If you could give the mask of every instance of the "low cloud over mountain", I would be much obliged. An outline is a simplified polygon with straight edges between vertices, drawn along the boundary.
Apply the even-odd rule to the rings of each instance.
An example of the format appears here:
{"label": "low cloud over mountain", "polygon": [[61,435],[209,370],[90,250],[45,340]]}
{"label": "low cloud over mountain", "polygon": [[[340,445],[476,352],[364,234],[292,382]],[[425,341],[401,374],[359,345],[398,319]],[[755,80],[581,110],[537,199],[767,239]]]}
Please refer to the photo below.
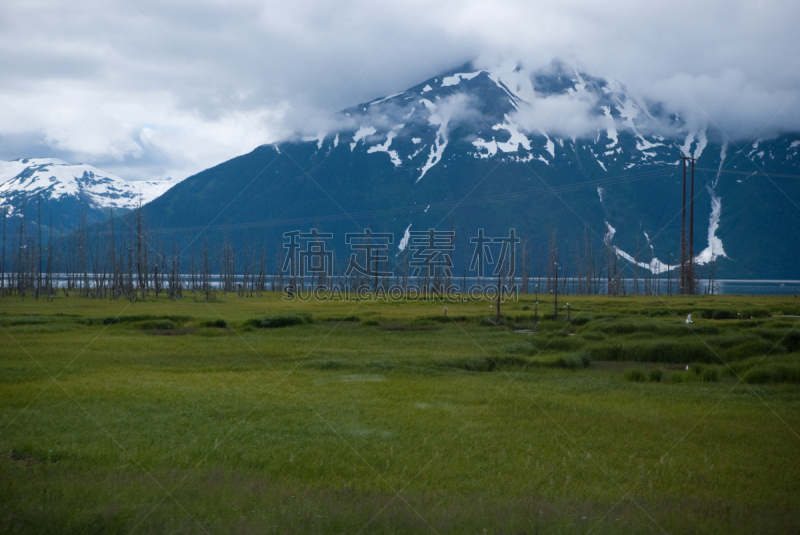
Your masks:
{"label": "low cloud over mountain", "polygon": [[[391,3],[235,2],[185,0],[166,4],[150,1],[115,4],[89,1],[4,4],[2,8],[0,44],[7,53],[0,56],[0,159],[55,157],[72,162],[86,162],[129,179],[182,178],[262,144],[286,139],[293,135],[316,136],[337,110],[402,90],[416,82],[478,57],[477,67],[488,67],[511,59],[530,73],[547,68],[555,57],[586,75],[624,81],[629,94],[661,106],[661,116],[677,115],[694,129],[707,128],[738,142],[793,131],[800,122],[800,60],[795,22],[800,19],[800,3],[704,2],[582,2],[535,3],[507,0],[492,3],[415,0]],[[553,94],[536,101],[519,123],[540,124],[549,131],[589,135],[603,120],[590,114],[593,103]]]}

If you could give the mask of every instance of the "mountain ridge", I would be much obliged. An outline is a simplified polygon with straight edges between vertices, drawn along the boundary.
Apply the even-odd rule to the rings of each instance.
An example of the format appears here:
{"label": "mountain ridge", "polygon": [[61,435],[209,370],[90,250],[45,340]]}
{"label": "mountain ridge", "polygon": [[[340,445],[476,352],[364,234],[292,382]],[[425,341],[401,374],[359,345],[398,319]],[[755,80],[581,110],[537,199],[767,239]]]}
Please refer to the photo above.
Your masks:
{"label": "mountain ridge", "polygon": [[41,201],[46,222],[53,214],[55,221],[69,229],[78,227],[82,213],[90,223],[106,220],[110,209],[124,213],[150,201],[162,194],[177,182],[171,179],[137,182],[129,182],[111,173],[106,172],[87,164],[72,164],[56,158],[27,158],[10,161],[0,161],[0,201],[8,216],[19,217],[27,206],[36,206]]}
{"label": "mountain ridge", "polygon": [[[657,272],[676,262],[679,246],[681,155],[699,158],[695,199],[695,248],[699,265],[715,259],[723,275],[760,278],[796,274],[797,256],[790,246],[800,225],[781,225],[780,218],[800,223],[788,198],[798,197],[797,182],[785,181],[776,189],[761,172],[800,175],[799,135],[790,133],[737,149],[710,127],[690,129],[680,117],[667,114],[627,93],[623,84],[569,71],[561,64],[554,64],[548,71],[531,73],[513,65],[489,69],[458,67],[397,93],[344,109],[314,135],[304,135],[273,145],[266,145],[187,179],[145,207],[155,226],[166,228],[228,224],[232,228],[275,227],[268,240],[279,244],[281,222],[333,218],[338,213],[375,213],[347,223],[329,223],[338,234],[370,225],[402,237],[406,230],[453,224],[464,235],[474,235],[478,222],[498,233],[516,226],[536,243],[547,243],[547,226],[558,227],[562,247],[570,252],[588,231],[599,246],[608,241],[619,260]],[[467,199],[455,208],[403,216],[396,213],[400,207],[455,203]],[[532,203],[513,195],[536,187],[551,192]],[[569,136],[557,120],[584,121],[576,126],[584,134]],[[507,195],[504,201],[470,205],[470,199]],[[554,118],[551,105],[571,112]],[[191,213],[179,205],[193,206]]]}

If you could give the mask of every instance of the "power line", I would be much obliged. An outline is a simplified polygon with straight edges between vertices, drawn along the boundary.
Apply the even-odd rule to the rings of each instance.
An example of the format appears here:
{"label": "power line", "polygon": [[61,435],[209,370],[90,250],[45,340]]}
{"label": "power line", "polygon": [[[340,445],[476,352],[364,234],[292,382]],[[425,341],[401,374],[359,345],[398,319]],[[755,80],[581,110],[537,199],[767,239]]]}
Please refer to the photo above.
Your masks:
{"label": "power line", "polygon": [[800,179],[800,175],[787,174],[769,173],[763,172],[758,170],[750,172],[743,171],[723,170],[708,168],[704,168],[696,167],[695,169],[699,171],[706,171],[716,173],[728,174],[753,175],[764,175],[769,177],[790,178],[796,179]]}

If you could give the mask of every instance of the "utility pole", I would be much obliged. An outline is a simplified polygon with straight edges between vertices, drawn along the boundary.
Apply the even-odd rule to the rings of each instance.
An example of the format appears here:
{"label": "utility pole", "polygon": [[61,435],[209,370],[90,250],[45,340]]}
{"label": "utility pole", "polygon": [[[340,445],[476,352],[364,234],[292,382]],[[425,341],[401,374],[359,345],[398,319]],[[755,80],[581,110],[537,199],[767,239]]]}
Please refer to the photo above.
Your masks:
{"label": "utility pole", "polygon": [[681,275],[679,293],[684,295],[685,291],[686,271],[686,250],[685,227],[686,213],[685,215],[686,207],[686,159],[682,156],[683,171],[682,212],[681,244]]}
{"label": "utility pole", "polygon": [[694,203],[694,179],[695,163],[696,159],[692,158],[691,161],[691,186],[690,193],[691,191],[690,204],[690,220],[689,243],[689,293],[694,295],[695,291],[694,255],[693,252],[693,219],[694,211],[693,207]]}
{"label": "utility pole", "polygon": [[[697,159],[686,156],[681,156],[683,164],[683,201],[682,234],[681,239],[682,243],[681,260],[681,283],[680,294],[694,294],[694,270],[693,237],[694,171],[694,164]],[[686,235],[685,231],[686,219],[686,160],[691,161],[690,207],[689,238],[689,252],[687,258],[686,249]]]}

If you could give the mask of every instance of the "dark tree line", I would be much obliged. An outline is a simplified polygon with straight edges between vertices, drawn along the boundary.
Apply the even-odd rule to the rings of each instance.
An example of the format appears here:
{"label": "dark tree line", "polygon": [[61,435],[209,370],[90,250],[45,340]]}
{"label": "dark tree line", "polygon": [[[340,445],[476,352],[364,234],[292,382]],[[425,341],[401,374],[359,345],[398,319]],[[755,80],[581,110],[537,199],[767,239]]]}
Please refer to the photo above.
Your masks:
{"label": "dark tree line", "polygon": [[[236,293],[241,297],[258,295],[269,289],[337,287],[350,290],[388,290],[391,286],[416,287],[424,294],[435,293],[442,295],[455,284],[467,289],[467,245],[460,281],[452,269],[423,270],[415,276],[408,249],[379,261],[370,260],[365,250],[356,252],[356,262],[368,266],[372,276],[356,270],[347,273],[347,262],[340,264],[334,249],[327,270],[303,274],[285,272],[283,244],[269,254],[266,242],[254,247],[247,239],[237,248],[229,229],[220,236],[205,234],[199,239],[184,243],[178,238],[166,239],[158,230],[150,229],[141,206],[134,212],[118,218],[111,210],[107,225],[87,226],[85,216],[81,216],[78,228],[67,235],[60,228],[57,237],[51,216],[46,232],[41,220],[41,202],[37,202],[35,217],[29,218],[22,206],[18,227],[8,233],[9,209],[3,209],[2,258],[0,262],[0,294],[50,298],[59,294],[98,299],[144,299],[150,296],[180,299],[189,291],[195,299],[213,299],[217,292]],[[622,260],[611,236],[607,235],[600,248],[585,228],[583,238],[560,252],[556,229],[551,224],[546,243],[534,244],[523,235],[512,270],[507,265],[499,276],[490,276],[474,281],[479,287],[516,286],[521,293],[572,294],[671,294],[677,290],[671,253],[667,255],[666,273],[660,275],[639,266],[653,265],[654,251],[648,242],[649,256],[642,261],[637,251],[631,262]],[[715,291],[714,262],[709,265],[708,294]],[[451,230],[455,236],[455,225],[451,220]]]}
{"label": "dark tree line", "polygon": [[[37,203],[37,220],[29,219],[23,207],[13,236],[8,233],[9,209],[3,209],[2,257],[0,261],[0,296],[15,294],[24,297],[51,298],[59,294],[98,299],[144,299],[149,296],[181,299],[186,291],[193,292],[196,298],[212,299],[217,291],[236,292],[241,296],[259,294],[268,288],[266,246],[262,247],[259,255],[248,246],[244,249],[242,262],[238,263],[233,244],[228,234],[219,248],[212,252],[206,239],[202,251],[184,250],[179,240],[167,242],[155,231],[150,231],[140,206],[132,217],[117,218],[110,211],[107,231],[100,226],[88,227],[85,216],[81,216],[78,228],[65,236],[62,230],[56,238],[51,219],[45,239],[41,217],[41,203]],[[236,277],[236,266],[244,267],[243,275]],[[188,270],[181,262],[188,256]]]}

